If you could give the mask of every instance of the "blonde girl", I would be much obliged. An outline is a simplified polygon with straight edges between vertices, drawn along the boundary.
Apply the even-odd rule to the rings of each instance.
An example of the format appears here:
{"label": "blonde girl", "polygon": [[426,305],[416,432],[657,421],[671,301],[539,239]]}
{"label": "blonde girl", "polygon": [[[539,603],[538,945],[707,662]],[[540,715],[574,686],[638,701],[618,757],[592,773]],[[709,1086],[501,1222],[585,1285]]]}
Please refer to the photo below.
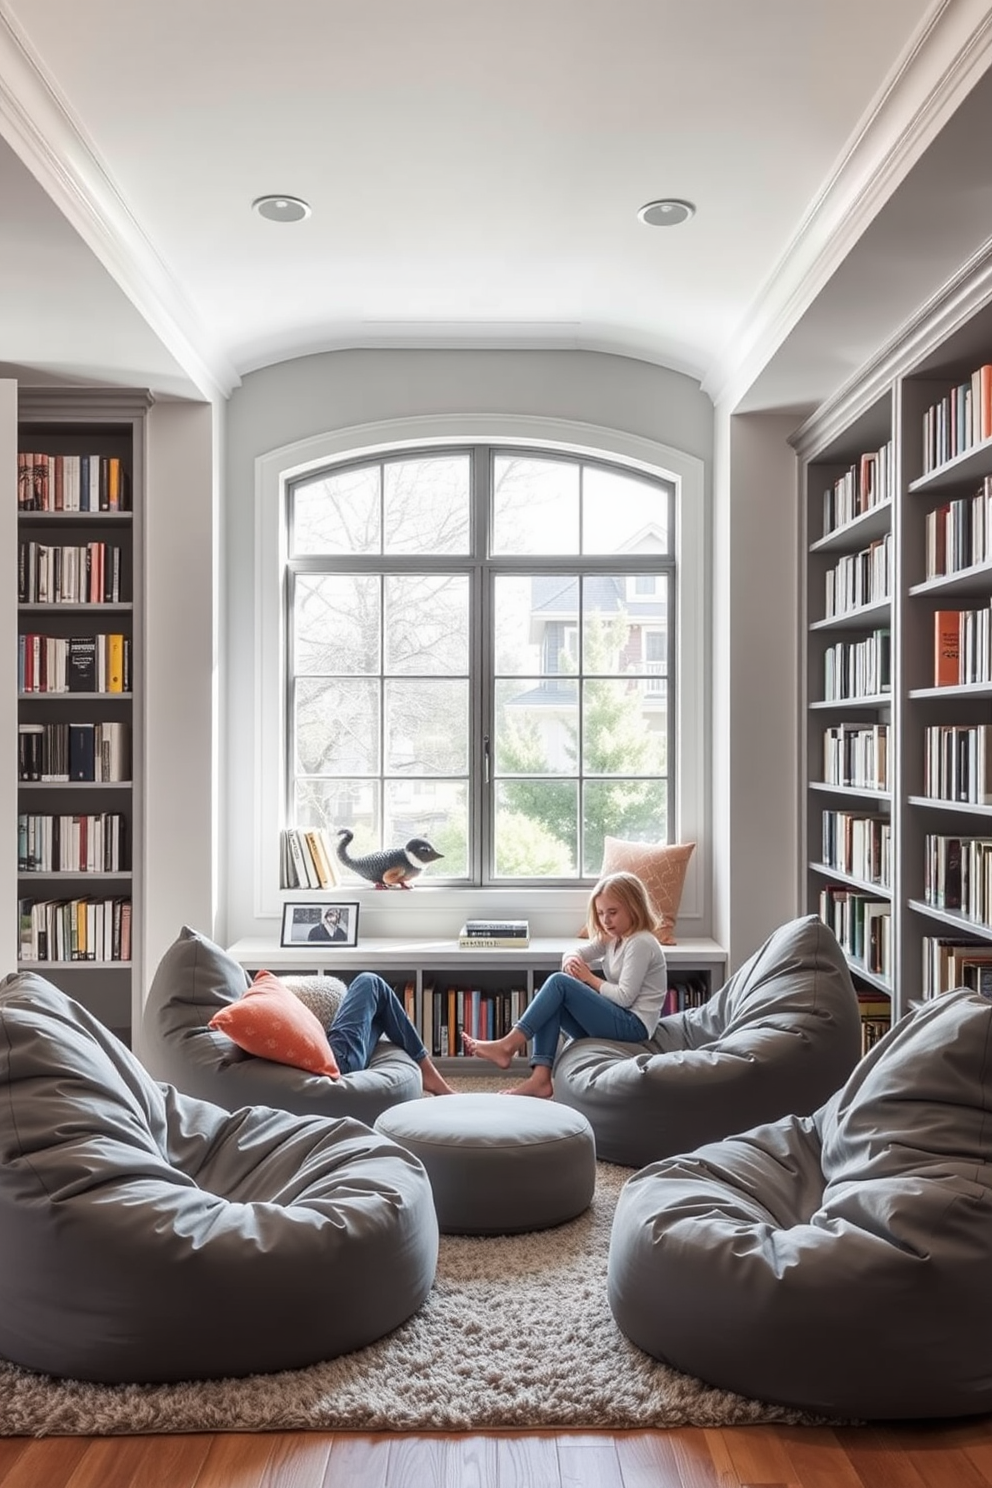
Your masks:
{"label": "blonde girl", "polygon": [[489,1041],[462,1035],[466,1053],[505,1068],[532,1043],[530,1076],[507,1093],[548,1098],[553,1095],[552,1071],[561,1032],[572,1038],[597,1037],[637,1044],[653,1036],[667,992],[667,970],[664,951],[656,935],[657,916],[643,883],[632,873],[620,872],[603,877],[591,892],[586,927],[589,939],[563,957],[561,972],[552,973],[507,1036]]}

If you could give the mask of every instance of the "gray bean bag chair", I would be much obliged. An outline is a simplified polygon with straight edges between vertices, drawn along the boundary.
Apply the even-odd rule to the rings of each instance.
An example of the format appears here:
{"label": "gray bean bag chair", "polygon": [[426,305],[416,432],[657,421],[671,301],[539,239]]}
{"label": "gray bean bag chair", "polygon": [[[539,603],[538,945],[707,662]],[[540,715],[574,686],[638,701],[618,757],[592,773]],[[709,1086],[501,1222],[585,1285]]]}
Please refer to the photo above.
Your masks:
{"label": "gray bean bag chair", "polygon": [[791,1117],[649,1167],[634,1176],[621,1194],[612,1231],[608,1273],[609,1302],[620,1328],[636,1345],[661,1360],[721,1388],[826,1414],[867,1418],[958,1416],[992,1411],[992,1001],[972,990],[956,990],[912,1011],[865,1057],[841,1091],[810,1118]]}
{"label": "gray bean bag chair", "polygon": [[380,1114],[399,1102],[422,1097],[420,1069],[407,1054],[384,1039],[378,1046],[368,1069],[334,1079],[247,1054],[221,1032],[207,1027],[213,1014],[242,996],[249,983],[248,974],[226,951],[198,931],[185,927],[163,957],[151,983],[142,1018],[142,1053],[151,1074],[186,1093],[233,1111],[247,1105],[262,1104],[303,1115],[351,1116],[371,1126]]}
{"label": "gray bean bag chair", "polygon": [[598,1158],[634,1168],[785,1115],[813,1113],[844,1082],[860,1056],[861,1036],[857,997],[843,954],[833,932],[813,914],[782,925],[703,1006],[663,1018],[651,1040],[635,1045],[596,1039],[579,1039],[565,1046],[554,1067],[555,1098],[584,1114],[594,1128]]}
{"label": "gray bean bag chair", "polygon": [[108,1383],[171,1381],[295,1369],[366,1346],[401,1324],[422,1304],[433,1282],[439,1235],[428,1176],[416,1157],[355,1121],[295,1116],[261,1106],[229,1113],[155,1082],[127,1049],[85,1010],[33,972],[0,982],[0,1355],[27,1369]]}

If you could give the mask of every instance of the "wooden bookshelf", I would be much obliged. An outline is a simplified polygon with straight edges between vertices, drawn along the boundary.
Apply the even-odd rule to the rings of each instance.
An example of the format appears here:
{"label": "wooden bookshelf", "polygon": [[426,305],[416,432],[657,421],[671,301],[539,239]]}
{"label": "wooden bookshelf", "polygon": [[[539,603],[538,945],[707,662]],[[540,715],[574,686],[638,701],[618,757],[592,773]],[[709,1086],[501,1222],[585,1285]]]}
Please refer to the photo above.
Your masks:
{"label": "wooden bookshelf", "polygon": [[[142,511],[145,420],[150,401],[146,393],[114,390],[21,388],[17,408],[17,455],[39,456],[20,472],[15,544],[18,650],[16,725],[18,838],[16,875],[17,965],[49,978],[128,1041],[141,998],[133,972],[141,930],[142,752]],[[93,637],[98,668],[90,672],[87,642]]]}
{"label": "wooden bookshelf", "polygon": [[[885,360],[808,420],[792,439],[798,455],[802,537],[801,616],[801,903],[814,912],[826,904],[845,929],[862,921],[856,900],[873,901],[889,913],[885,956],[879,964],[861,930],[842,940],[860,991],[886,994],[896,1019],[918,1000],[941,990],[953,948],[938,941],[973,942],[975,963],[992,952],[992,629],[992,372],[992,317],[992,295],[983,272],[971,284],[955,286],[953,301],[931,305]],[[825,491],[883,445],[890,445],[889,487],[877,505],[824,527]],[[851,606],[828,614],[829,568],[841,558],[856,565],[879,542],[887,542],[888,592],[867,594],[845,587]],[[836,842],[838,822],[860,838],[876,826],[850,827],[856,818],[885,822],[885,871],[865,877],[865,862],[825,853],[823,841]],[[967,652],[967,668],[937,684],[937,612],[961,615],[961,649]],[[888,632],[886,672],[871,670],[870,642]],[[842,686],[833,685],[838,655],[852,661]],[[882,777],[872,773],[880,738],[886,759]],[[979,973],[956,964],[951,985]],[[853,777],[844,767],[852,760],[863,773]],[[862,651],[827,653],[838,645]]]}

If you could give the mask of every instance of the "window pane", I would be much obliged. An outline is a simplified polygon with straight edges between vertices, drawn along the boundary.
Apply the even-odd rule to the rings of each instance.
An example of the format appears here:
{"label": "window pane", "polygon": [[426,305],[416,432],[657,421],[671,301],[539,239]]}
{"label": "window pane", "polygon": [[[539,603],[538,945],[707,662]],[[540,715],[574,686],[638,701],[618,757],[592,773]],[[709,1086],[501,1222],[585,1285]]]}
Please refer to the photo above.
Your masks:
{"label": "window pane", "polygon": [[296,683],[294,729],[297,771],[306,774],[375,774],[379,767],[379,684],[373,680],[301,679]]}
{"label": "window pane", "polygon": [[391,554],[467,554],[470,547],[470,460],[468,454],[427,457],[387,463],[384,468],[384,552]]}
{"label": "window pane", "polygon": [[669,517],[670,506],[669,489],[629,474],[596,466],[586,466],[583,470],[583,506],[582,551],[587,554],[668,552],[670,548]]}
{"label": "window pane", "polygon": [[578,580],[574,576],[546,575],[505,575],[494,578],[494,609],[495,668],[498,675],[525,675],[543,672],[574,674],[576,669],[578,606]]}
{"label": "window pane", "polygon": [[386,683],[386,772],[416,775],[468,774],[469,693],[467,681],[431,681],[420,679],[415,681],[395,681]]}
{"label": "window pane", "polygon": [[[667,578],[663,575],[635,576],[596,576],[583,580],[583,643],[582,668],[585,673],[659,675],[659,661],[667,670]],[[649,632],[654,634],[650,643],[645,639]]]}
{"label": "window pane", "polygon": [[495,873],[498,878],[574,877],[577,871],[578,855],[577,809],[578,803],[578,784],[573,781],[528,781],[498,781],[495,794]]}
{"label": "window pane", "polygon": [[578,712],[578,686],[575,680],[531,678],[496,682],[495,769],[497,775],[573,775],[577,774],[579,717]]}
{"label": "window pane", "polygon": [[377,576],[339,575],[297,576],[293,589],[294,657],[295,671],[301,675],[328,674],[375,675],[380,669],[380,580]]}
{"label": "window pane", "polygon": [[377,790],[375,783],[367,780],[341,780],[297,779],[295,795],[295,821],[297,825],[323,828],[333,835],[346,826],[356,833],[349,850],[356,854],[368,851],[379,844]]}
{"label": "window pane", "polygon": [[380,466],[373,464],[318,477],[296,485],[292,492],[291,551],[293,555],[378,553],[381,549],[380,502]]}
{"label": "window pane", "polygon": [[608,835],[632,841],[664,842],[668,840],[667,803],[667,780],[629,780],[612,780],[586,781],[583,793],[583,873],[598,875],[602,863],[604,839]]}
{"label": "window pane", "polygon": [[404,575],[388,575],[385,581],[386,672],[390,674],[465,675],[469,669],[469,583],[467,575]]}
{"label": "window pane", "polygon": [[492,548],[493,554],[566,554],[579,552],[579,464],[573,461],[561,461],[498,453],[493,459],[493,496]]}
{"label": "window pane", "polygon": [[468,874],[467,790],[465,781],[435,780],[398,780],[386,782],[385,791],[384,846],[403,844],[415,836],[425,837],[444,856],[425,870],[424,877],[465,878]]}
{"label": "window pane", "polygon": [[656,695],[646,698],[643,684],[635,681],[598,678],[585,681],[582,687],[583,721],[582,770],[587,775],[656,775],[665,773],[666,712]]}

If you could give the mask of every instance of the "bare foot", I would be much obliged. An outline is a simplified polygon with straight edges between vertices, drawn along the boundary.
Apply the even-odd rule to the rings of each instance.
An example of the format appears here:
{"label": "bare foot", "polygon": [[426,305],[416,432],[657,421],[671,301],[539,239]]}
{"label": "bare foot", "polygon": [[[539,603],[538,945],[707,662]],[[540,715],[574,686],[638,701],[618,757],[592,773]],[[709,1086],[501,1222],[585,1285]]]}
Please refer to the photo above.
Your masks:
{"label": "bare foot", "polygon": [[439,1072],[436,1066],[429,1059],[421,1062],[422,1087],[425,1093],[433,1096],[452,1095],[456,1093]]}
{"label": "bare foot", "polygon": [[519,1053],[526,1046],[521,1036],[516,1036],[512,1033],[499,1040],[491,1041],[476,1039],[464,1033],[462,1037],[463,1045],[466,1055],[482,1058],[504,1069],[509,1067],[515,1054]]}
{"label": "bare foot", "polygon": [[550,1099],[553,1095],[553,1084],[550,1070],[545,1066],[535,1066],[532,1070],[531,1075],[521,1083],[502,1092],[502,1094]]}

